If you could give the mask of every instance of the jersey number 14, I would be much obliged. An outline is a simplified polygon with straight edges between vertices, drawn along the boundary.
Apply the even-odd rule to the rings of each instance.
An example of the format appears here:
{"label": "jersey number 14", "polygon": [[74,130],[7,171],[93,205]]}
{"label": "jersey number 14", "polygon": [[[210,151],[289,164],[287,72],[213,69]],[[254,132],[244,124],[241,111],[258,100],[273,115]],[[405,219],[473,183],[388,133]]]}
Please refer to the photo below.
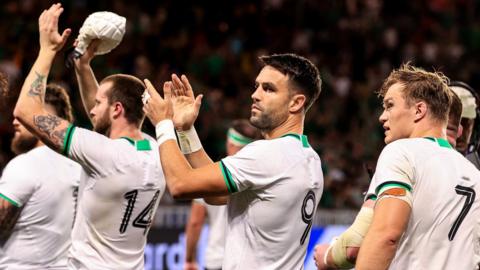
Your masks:
{"label": "jersey number 14", "polygon": [[[154,215],[153,211],[155,207],[160,191],[158,189],[149,203],[140,213],[134,220],[132,224],[133,227],[142,228],[144,229],[144,235],[150,226],[152,219]],[[123,234],[126,230],[128,226],[135,204],[138,193],[138,190],[133,190],[125,193],[124,197],[128,202],[119,230]]]}

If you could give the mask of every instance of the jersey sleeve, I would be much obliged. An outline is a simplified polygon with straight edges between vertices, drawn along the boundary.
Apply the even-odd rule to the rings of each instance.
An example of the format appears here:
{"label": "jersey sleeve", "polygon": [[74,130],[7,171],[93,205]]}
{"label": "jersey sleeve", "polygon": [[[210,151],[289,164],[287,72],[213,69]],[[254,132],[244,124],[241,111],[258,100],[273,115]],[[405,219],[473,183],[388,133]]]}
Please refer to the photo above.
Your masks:
{"label": "jersey sleeve", "polygon": [[234,155],[225,158],[220,161],[220,166],[229,192],[232,193],[238,192],[250,189],[259,189],[280,179],[289,166],[282,165],[282,153],[273,147],[269,147],[268,143],[264,141],[257,141],[246,146]]}
{"label": "jersey sleeve", "polygon": [[28,173],[28,164],[23,164],[21,156],[14,159],[6,166],[0,179],[0,197],[5,200],[9,202],[13,205],[17,207],[22,207],[30,198],[36,189],[37,187],[36,179]]}
{"label": "jersey sleeve", "polygon": [[90,174],[105,175],[109,174],[111,170],[115,167],[115,161],[118,156],[118,152],[115,144],[113,144],[111,139],[99,133],[82,128],[70,126],[67,131],[64,142],[63,153],[66,156],[80,164],[86,172]]}
{"label": "jersey sleeve", "polygon": [[401,188],[413,192],[414,180],[413,162],[412,161],[405,146],[401,145],[401,141],[396,141],[386,146],[380,155],[372,182],[369,189],[369,193],[373,193],[377,196],[390,189],[395,188]]}

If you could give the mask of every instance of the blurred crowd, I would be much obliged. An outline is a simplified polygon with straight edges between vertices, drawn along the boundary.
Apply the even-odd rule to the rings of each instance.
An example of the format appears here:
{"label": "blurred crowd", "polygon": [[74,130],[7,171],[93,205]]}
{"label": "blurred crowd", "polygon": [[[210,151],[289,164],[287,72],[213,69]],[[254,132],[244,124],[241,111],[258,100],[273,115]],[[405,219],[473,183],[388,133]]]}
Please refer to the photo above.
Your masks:
{"label": "blurred crowd", "polygon": [[[85,18],[92,12],[106,10],[115,12],[127,18],[127,32],[120,46],[107,55],[95,57],[93,67],[99,80],[107,75],[120,72],[151,79],[159,90],[172,73],[187,74],[196,92],[205,96],[196,126],[206,150],[216,161],[224,155],[225,135],[228,122],[238,118],[248,118],[255,76],[259,70],[258,56],[273,53],[294,52],[310,59],[320,68],[324,88],[318,101],[307,114],[305,134],[309,137],[310,143],[322,158],[325,177],[325,188],[321,203],[323,208],[356,208],[360,205],[369,182],[367,168],[372,167],[383,145],[383,130],[377,120],[382,108],[375,92],[392,69],[407,61],[426,69],[442,71],[453,80],[464,80],[476,89],[480,88],[479,60],[480,38],[480,2],[472,0],[429,0],[407,1],[355,0],[328,1],[308,0],[271,0],[189,1],[183,0],[145,1],[108,1],[70,0],[63,3],[65,10],[60,22],[60,28],[70,27],[76,35]],[[53,1],[35,0],[3,0],[0,13],[0,71],[8,75],[10,85],[9,96],[2,98],[0,110],[0,171],[12,156],[9,148],[12,135],[11,118],[12,109],[22,83],[38,52],[38,15]],[[57,58],[49,80],[61,84],[69,90],[75,110],[76,123],[80,126],[89,127],[88,118],[82,107],[73,70],[65,68],[62,57]],[[145,131],[151,133],[153,129],[146,120]]]}

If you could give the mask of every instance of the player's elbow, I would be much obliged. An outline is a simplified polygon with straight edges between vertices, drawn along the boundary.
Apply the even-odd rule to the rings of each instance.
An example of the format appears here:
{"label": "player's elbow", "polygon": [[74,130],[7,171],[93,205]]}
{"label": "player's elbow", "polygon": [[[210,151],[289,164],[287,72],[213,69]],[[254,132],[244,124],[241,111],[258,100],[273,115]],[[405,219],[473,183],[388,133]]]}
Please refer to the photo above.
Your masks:
{"label": "player's elbow", "polygon": [[191,198],[189,197],[190,193],[188,191],[188,185],[187,185],[181,181],[176,180],[178,179],[172,179],[177,181],[171,181],[174,182],[169,185],[169,190],[172,196],[175,200],[187,199]]}
{"label": "player's elbow", "polygon": [[380,239],[379,239],[385,247],[389,248],[389,247],[397,249],[396,248],[403,234],[403,231],[399,229],[393,228],[386,228],[380,235]]}
{"label": "player's elbow", "polygon": [[21,105],[17,103],[17,104],[14,109],[13,113],[13,117],[19,120],[20,121],[24,120],[26,117],[26,112]]}

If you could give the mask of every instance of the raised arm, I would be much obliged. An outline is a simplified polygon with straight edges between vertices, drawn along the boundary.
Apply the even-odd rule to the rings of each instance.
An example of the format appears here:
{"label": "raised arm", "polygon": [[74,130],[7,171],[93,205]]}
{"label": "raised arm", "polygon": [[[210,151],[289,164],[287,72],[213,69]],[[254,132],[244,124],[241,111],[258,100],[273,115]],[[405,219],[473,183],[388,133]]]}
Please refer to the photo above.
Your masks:
{"label": "raised arm", "polygon": [[14,116],[31,132],[49,147],[59,152],[63,150],[64,139],[69,125],[67,121],[60,118],[47,112],[45,108],[44,99],[45,95],[47,78],[53,61],[57,52],[61,50],[71,32],[71,29],[65,29],[61,36],[58,32],[58,20],[60,15],[63,11],[61,4],[54,4],[49,9],[44,11],[39,18],[40,48],[39,54],[22,87],[21,92],[14,111]]}
{"label": "raised arm", "polygon": [[99,40],[93,40],[88,47],[84,54],[78,58],[74,60],[75,72],[82,101],[85,111],[91,121],[90,113],[91,109],[95,106],[95,95],[97,91],[98,87],[98,82],[92,69],[90,63],[94,56],[99,43]]}

